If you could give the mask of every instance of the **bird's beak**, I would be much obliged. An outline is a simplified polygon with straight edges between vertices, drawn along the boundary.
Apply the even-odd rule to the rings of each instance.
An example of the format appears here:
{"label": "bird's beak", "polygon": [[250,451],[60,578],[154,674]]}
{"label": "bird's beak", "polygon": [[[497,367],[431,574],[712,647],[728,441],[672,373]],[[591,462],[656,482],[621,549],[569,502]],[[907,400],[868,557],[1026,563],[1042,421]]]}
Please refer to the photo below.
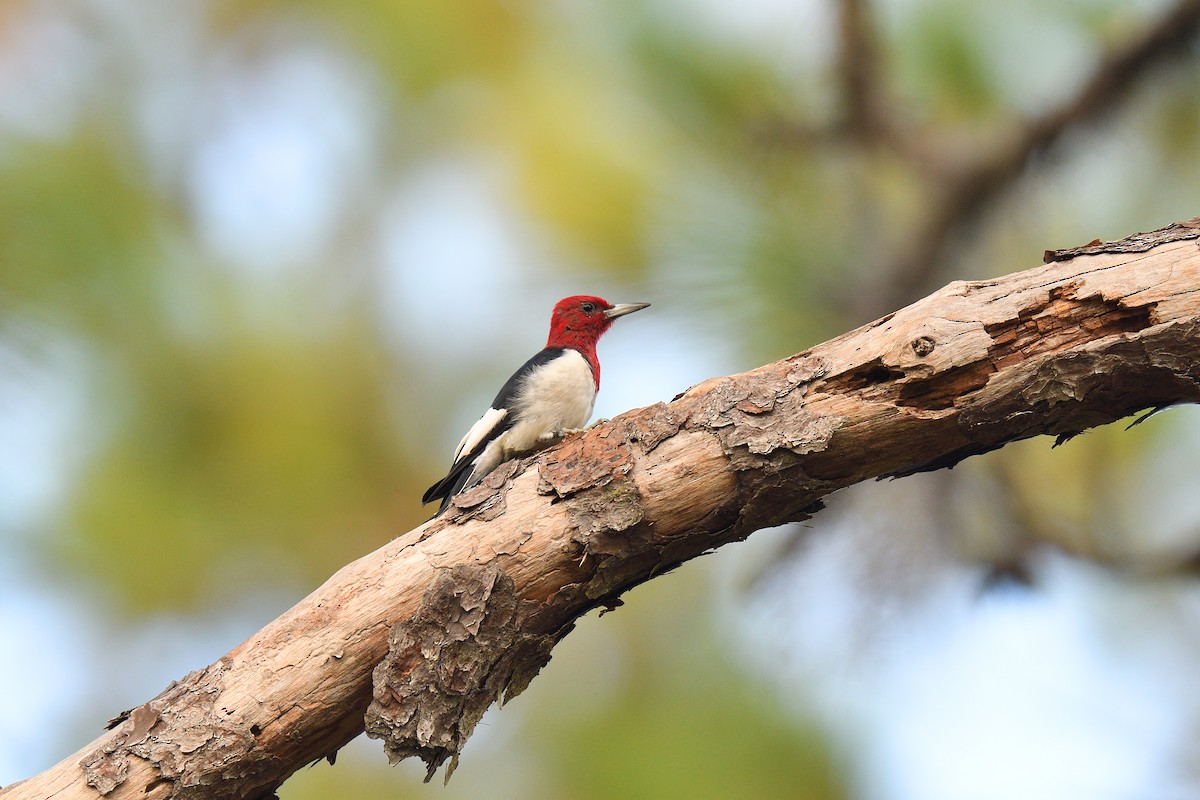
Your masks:
{"label": "bird's beak", "polygon": [[604,316],[609,319],[614,319],[643,309],[649,307],[650,303],[629,303],[625,304],[618,304],[609,309],[604,312]]}

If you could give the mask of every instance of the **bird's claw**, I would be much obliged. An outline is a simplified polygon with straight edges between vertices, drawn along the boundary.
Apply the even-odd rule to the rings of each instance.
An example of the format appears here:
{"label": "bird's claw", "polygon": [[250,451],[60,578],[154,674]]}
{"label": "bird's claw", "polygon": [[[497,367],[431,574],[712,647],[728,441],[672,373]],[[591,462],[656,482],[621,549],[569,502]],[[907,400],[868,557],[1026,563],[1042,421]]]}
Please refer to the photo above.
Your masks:
{"label": "bird's claw", "polygon": [[568,435],[579,431],[581,429],[569,428],[558,428],[539,434],[538,441],[544,443],[551,443],[559,441]]}
{"label": "bird's claw", "polygon": [[539,435],[538,440],[543,443],[557,442],[568,436],[581,433],[593,427],[598,423],[594,423],[586,428],[557,428],[543,433]]}

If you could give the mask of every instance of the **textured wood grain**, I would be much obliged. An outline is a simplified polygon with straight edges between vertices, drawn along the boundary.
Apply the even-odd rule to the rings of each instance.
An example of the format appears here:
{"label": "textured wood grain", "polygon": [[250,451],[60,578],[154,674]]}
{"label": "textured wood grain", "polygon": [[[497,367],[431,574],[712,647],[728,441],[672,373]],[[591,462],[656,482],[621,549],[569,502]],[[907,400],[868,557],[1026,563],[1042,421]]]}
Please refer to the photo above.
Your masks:
{"label": "textured wood grain", "polygon": [[393,757],[417,755],[433,769],[455,756],[489,703],[520,691],[549,657],[551,647],[590,609],[617,604],[623,591],[714,547],[743,538],[760,528],[809,517],[827,493],[866,479],[941,468],[1020,439],[1043,434],[1065,437],[1144,409],[1197,400],[1200,395],[1200,252],[1194,220],[1134,239],[1059,253],[1051,264],[989,281],[955,283],[913,305],[802,353],[743,374],[710,379],[668,402],[632,411],[528,460],[507,464],[457,499],[451,511],[343,568],[308,597],[215,663],[187,676],[150,701],[115,720],[112,729],[47,772],[0,792],[3,799],[268,797],[295,769],[329,755],[367,727]]}

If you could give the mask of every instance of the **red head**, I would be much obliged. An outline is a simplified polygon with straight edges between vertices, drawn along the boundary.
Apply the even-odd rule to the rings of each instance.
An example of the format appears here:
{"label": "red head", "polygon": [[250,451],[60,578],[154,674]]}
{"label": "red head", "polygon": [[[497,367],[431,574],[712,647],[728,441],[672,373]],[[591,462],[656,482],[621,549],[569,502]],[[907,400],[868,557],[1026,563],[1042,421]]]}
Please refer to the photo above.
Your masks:
{"label": "red head", "polygon": [[547,347],[561,347],[575,349],[583,355],[590,365],[598,388],[600,371],[596,351],[596,345],[600,337],[613,323],[617,317],[643,309],[650,304],[644,303],[620,304],[614,305],[599,297],[580,295],[560,300],[553,309]]}

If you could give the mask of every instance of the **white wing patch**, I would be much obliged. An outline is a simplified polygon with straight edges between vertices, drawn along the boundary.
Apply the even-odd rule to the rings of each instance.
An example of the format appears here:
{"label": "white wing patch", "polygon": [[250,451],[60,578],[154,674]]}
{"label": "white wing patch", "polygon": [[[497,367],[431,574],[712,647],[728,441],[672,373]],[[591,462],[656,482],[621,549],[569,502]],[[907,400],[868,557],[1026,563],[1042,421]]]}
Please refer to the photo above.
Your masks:
{"label": "white wing patch", "polygon": [[490,408],[468,431],[459,444],[454,454],[453,460],[456,464],[464,453],[471,453],[482,441],[486,440],[494,429],[501,424],[508,414],[508,409],[500,409]]}

